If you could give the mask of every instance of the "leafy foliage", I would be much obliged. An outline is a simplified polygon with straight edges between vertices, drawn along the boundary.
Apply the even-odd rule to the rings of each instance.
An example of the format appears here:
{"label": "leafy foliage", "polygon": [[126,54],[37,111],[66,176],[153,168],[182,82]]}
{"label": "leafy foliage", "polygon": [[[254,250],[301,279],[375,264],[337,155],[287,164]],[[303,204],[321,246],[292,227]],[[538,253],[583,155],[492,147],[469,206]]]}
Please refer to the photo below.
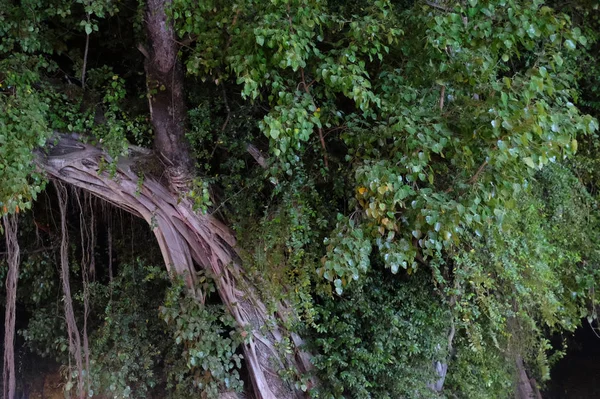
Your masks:
{"label": "leafy foliage", "polygon": [[[200,391],[203,398],[217,398],[222,390],[241,391],[243,384],[240,378],[239,371],[243,357],[235,351],[242,341],[242,336],[234,330],[235,322],[222,306],[203,304],[188,293],[182,279],[169,290],[160,312],[161,317],[171,328],[175,342],[183,353],[169,361],[172,365],[169,371],[169,387],[174,388],[173,398],[187,398]],[[198,282],[205,295],[215,291],[211,281],[201,274]]]}
{"label": "leafy foliage", "polygon": [[[435,380],[433,361],[449,364],[445,393],[459,397],[509,397],[512,392],[515,356],[523,356],[529,372],[542,382],[561,351],[549,348],[549,334],[571,332],[584,316],[594,323],[598,269],[598,72],[599,23],[594,1],[469,0],[464,2],[279,0],[260,2],[249,0],[202,1],[174,0],[168,10],[186,70],[187,137],[199,171],[188,194],[199,211],[217,214],[235,227],[246,271],[252,276],[272,313],[281,302],[292,305],[296,313],[281,322],[288,330],[307,334],[322,385],[313,391],[321,397],[428,397],[427,385]],[[142,56],[132,49],[141,41],[143,7],[136,1],[89,0],[12,2],[0,0],[0,215],[27,209],[44,189],[44,179],[35,168],[33,149],[45,146],[53,130],[78,132],[106,147],[113,161],[130,143],[149,146],[153,138],[148,123],[147,97],[152,95],[143,80]],[[105,323],[95,326],[94,390],[141,397],[164,388],[163,396],[188,397],[199,390],[211,398],[224,389],[241,390],[239,345],[243,339],[223,307],[210,301],[199,303],[177,284],[163,297],[146,295],[153,290],[164,292],[166,282],[154,269],[130,265],[109,285],[95,286],[96,310]],[[29,308],[37,307],[24,334],[32,349],[64,359],[64,334],[50,307],[42,305],[57,286],[48,283],[22,302]],[[55,277],[48,270],[50,255],[26,262],[22,282],[32,286]],[[246,153],[252,143],[264,163]],[[160,304],[163,324],[151,323]],[[202,276],[206,293],[214,291],[208,276]],[[88,39],[95,57],[82,56]],[[78,81],[88,61],[85,85]],[[176,343],[159,339],[167,331]]]}
{"label": "leafy foliage", "polygon": [[432,365],[435,361],[443,360],[446,354],[443,349],[447,343],[446,336],[449,314],[438,302],[430,300],[436,295],[425,274],[419,273],[411,278],[390,278],[389,272],[379,269],[370,272],[342,298],[325,298],[322,304],[317,307],[316,326],[313,340],[317,354],[314,361],[320,377],[325,381],[323,389],[319,390],[318,397],[327,398],[351,397],[356,398],[437,397],[427,386],[438,378],[434,373]]}
{"label": "leafy foliage", "polygon": [[[199,394],[203,397],[215,398],[222,388],[229,390],[241,390],[243,384],[238,373],[243,357],[236,352],[242,339],[239,334],[234,334],[234,322],[220,305],[203,305],[187,293],[183,281],[178,278],[172,286],[164,269],[139,263],[123,265],[117,278],[107,285],[95,282],[90,287],[90,302],[94,304],[95,316],[91,321],[95,328],[90,337],[91,346],[90,393],[129,398],[161,397],[184,398]],[[25,338],[30,349],[44,356],[50,355],[60,362],[66,362],[68,348],[65,329],[51,307],[36,310],[26,330],[20,332]],[[212,283],[205,277],[202,289],[208,294]]]}
{"label": "leafy foliage", "polygon": [[168,329],[159,322],[156,311],[163,299],[160,293],[165,292],[168,281],[164,271],[156,267],[150,267],[139,263],[135,265],[125,265],[115,280],[108,285],[94,284],[91,288],[91,302],[101,309],[102,323],[90,338],[93,344],[90,350],[92,357],[90,374],[92,378],[91,391],[100,394],[128,398],[147,398],[155,387],[161,383],[163,377],[160,367],[163,357],[163,353],[169,349],[171,344],[161,338],[170,333]]}
{"label": "leafy foliage", "polygon": [[[30,199],[36,197],[44,187],[43,177],[36,171],[33,156],[33,150],[44,145],[49,136],[50,132],[45,116],[49,106],[41,99],[33,93],[32,85],[36,78],[35,70],[39,65],[33,64],[34,70],[24,74],[17,74],[14,70],[17,66],[18,59],[13,59],[6,62],[0,61],[0,70],[5,70],[7,75],[0,75],[0,89],[6,89],[0,93],[0,179],[2,183],[0,190],[0,214],[19,212],[19,209],[26,209],[30,207]],[[20,58],[20,62],[31,63],[27,58]]]}
{"label": "leafy foliage", "polygon": [[[510,386],[495,377],[492,371],[504,369],[507,374],[511,369],[510,365],[499,367],[497,363],[503,357],[513,359],[517,354],[525,357],[537,379],[543,381],[549,379],[549,367],[561,354],[556,352],[550,360],[548,356],[550,347],[546,337],[548,332],[573,331],[582,318],[595,312],[589,305],[589,293],[598,278],[596,265],[598,252],[592,242],[596,242],[595,202],[568,169],[554,165],[537,174],[536,188],[523,193],[521,206],[508,214],[501,229],[495,225],[479,239],[474,239],[470,247],[457,254],[453,260],[454,286],[446,291],[456,298],[455,315],[457,327],[465,333],[458,342],[466,348],[457,354],[457,375],[449,374],[450,384],[458,384],[456,389],[471,397],[495,397],[484,392],[474,394],[478,384],[469,381],[472,377],[462,376],[461,362],[467,361],[479,364],[478,373],[490,385],[496,386],[494,392],[501,388],[509,390]],[[484,363],[494,368],[485,370]]]}

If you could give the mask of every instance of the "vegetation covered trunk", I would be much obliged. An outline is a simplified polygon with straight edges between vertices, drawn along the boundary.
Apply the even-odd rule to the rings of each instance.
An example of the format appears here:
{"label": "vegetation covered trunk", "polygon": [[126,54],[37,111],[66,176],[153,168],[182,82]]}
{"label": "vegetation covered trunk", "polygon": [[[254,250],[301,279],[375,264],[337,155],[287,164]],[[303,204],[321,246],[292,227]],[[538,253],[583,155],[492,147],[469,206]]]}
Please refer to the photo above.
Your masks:
{"label": "vegetation covered trunk", "polygon": [[143,218],[149,223],[159,243],[165,264],[170,272],[185,276],[190,288],[194,287],[195,263],[211,273],[214,277],[220,297],[237,322],[240,329],[247,331],[243,349],[256,397],[263,399],[280,399],[301,397],[300,393],[281,377],[281,372],[287,369],[299,374],[309,370],[310,364],[308,356],[296,348],[295,355],[287,355],[280,349],[284,339],[289,337],[297,347],[302,343],[298,336],[286,337],[279,326],[275,315],[269,313],[255,288],[244,273],[235,249],[235,237],[226,226],[210,214],[198,215],[192,209],[192,204],[186,199],[179,198],[151,176],[146,176],[140,185],[137,168],[154,157],[150,153],[139,149],[131,150],[130,156],[117,161],[117,171],[114,177],[107,171],[100,171],[99,162],[109,156],[101,149],[89,144],[83,144],[78,135],[61,135],[46,154],[38,156],[38,165],[53,178],[90,192],[114,205]]}

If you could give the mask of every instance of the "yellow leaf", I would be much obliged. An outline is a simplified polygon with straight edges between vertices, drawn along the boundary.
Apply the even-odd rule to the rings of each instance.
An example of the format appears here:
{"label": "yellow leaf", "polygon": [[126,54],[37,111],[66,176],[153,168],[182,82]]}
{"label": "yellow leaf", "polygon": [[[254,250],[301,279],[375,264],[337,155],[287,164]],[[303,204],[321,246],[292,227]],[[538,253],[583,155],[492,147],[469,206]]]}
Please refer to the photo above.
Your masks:
{"label": "yellow leaf", "polygon": [[364,195],[367,191],[367,188],[363,187],[359,187],[357,190],[360,195]]}

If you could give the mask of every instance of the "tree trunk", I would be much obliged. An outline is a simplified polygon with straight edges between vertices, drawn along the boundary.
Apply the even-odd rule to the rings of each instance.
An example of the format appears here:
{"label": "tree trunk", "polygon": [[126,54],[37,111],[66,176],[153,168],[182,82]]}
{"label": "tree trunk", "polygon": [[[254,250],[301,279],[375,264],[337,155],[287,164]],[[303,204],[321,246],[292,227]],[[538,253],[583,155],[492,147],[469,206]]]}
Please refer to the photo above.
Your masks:
{"label": "tree trunk", "polygon": [[186,110],[184,92],[184,77],[182,67],[178,59],[178,47],[174,31],[167,18],[166,9],[170,4],[171,0],[149,0],[147,4],[146,23],[147,36],[150,47],[148,51],[144,50],[146,58],[145,63],[147,90],[151,120],[154,130],[155,141],[154,146],[157,153],[166,164],[166,170],[172,190],[178,191],[186,187],[193,174],[194,164],[185,134]]}
{"label": "tree trunk", "polygon": [[[166,267],[169,271],[185,276],[191,289],[194,285],[195,271],[194,262],[214,275],[220,297],[237,322],[239,327],[249,333],[243,345],[244,356],[251,378],[255,394],[258,399],[277,399],[298,398],[304,395],[282,378],[281,371],[292,370],[298,375],[309,371],[311,367],[308,355],[299,349],[303,341],[296,335],[286,336],[279,326],[275,315],[269,313],[253,285],[244,273],[235,249],[235,237],[229,229],[212,215],[197,215],[188,200],[179,198],[151,176],[145,176],[142,185],[138,185],[138,167],[152,160],[151,152],[141,149],[131,149],[129,157],[118,160],[116,176],[111,177],[108,172],[100,172],[99,163],[102,157],[110,161],[107,154],[99,148],[82,142],[77,135],[61,135],[49,149],[48,154],[37,156],[37,163],[50,177],[88,191],[101,198],[146,220],[150,225],[159,243]],[[296,345],[295,355],[287,355],[277,349],[287,337]],[[282,303],[281,313],[286,313],[286,308]]]}

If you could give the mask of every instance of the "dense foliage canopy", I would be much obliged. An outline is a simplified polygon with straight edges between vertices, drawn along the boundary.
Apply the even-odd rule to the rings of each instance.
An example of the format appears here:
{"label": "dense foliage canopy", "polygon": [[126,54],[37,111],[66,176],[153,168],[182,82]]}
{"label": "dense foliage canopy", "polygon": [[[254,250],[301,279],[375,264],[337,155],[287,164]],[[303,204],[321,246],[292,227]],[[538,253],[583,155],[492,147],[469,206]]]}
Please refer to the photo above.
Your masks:
{"label": "dense foliage canopy", "polygon": [[[180,206],[190,203],[197,215],[209,215],[230,226],[237,240],[234,258],[248,278],[236,289],[259,294],[261,306],[277,323],[278,376],[296,390],[321,398],[513,397],[524,362],[528,376],[541,386],[550,378],[550,367],[566,350],[563,338],[584,322],[597,328],[596,283],[600,281],[599,147],[597,118],[600,112],[599,11],[594,0],[339,1],[335,0],[148,0],[0,0],[0,216],[19,218],[21,255],[16,314],[26,314],[17,336],[27,352],[51,358],[64,365],[67,392],[85,381],[86,391],[119,397],[216,397],[225,393],[257,390],[247,353],[241,349],[256,332],[239,323],[224,296],[220,277],[202,264],[193,283],[162,270],[165,248],[149,244],[162,226],[154,213],[146,215],[111,201],[148,221],[151,229],[92,196],[94,183],[69,192],[69,208],[60,229],[58,189],[47,183],[51,180],[70,182],[67,175],[48,173],[43,160],[67,132],[105,151],[97,172],[108,180],[121,180],[119,158],[154,147],[157,157],[135,167],[139,193],[152,178],[170,189]],[[72,334],[62,320],[59,245],[66,225],[72,243],[67,249],[75,314],[89,357],[82,374],[73,363]],[[298,370],[284,361],[301,348],[311,354],[312,370]],[[163,74],[161,46],[175,48],[178,64]],[[172,168],[187,169],[188,154],[193,166],[183,185],[174,183]],[[167,15],[162,26],[152,25],[159,8]],[[163,132],[162,110],[175,123]],[[173,28],[167,45],[156,38]],[[175,151],[162,146],[168,134]],[[184,136],[171,131],[179,123]]]}

